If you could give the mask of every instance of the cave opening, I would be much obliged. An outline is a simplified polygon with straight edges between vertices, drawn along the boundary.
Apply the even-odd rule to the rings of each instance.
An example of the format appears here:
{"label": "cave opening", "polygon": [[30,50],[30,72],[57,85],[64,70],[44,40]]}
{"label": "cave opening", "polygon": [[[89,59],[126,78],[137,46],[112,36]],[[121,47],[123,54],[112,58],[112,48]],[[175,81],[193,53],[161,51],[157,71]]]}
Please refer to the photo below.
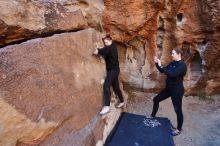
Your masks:
{"label": "cave opening", "polygon": [[177,20],[178,22],[182,22],[183,18],[184,17],[182,13],[178,13],[177,16]]}
{"label": "cave opening", "polygon": [[203,46],[207,45],[208,42],[207,39],[204,39],[201,43],[201,45],[205,45]]}
{"label": "cave opening", "polygon": [[201,52],[204,52],[207,48],[208,44],[208,40],[206,38],[204,39],[199,43],[198,42],[198,47]]}

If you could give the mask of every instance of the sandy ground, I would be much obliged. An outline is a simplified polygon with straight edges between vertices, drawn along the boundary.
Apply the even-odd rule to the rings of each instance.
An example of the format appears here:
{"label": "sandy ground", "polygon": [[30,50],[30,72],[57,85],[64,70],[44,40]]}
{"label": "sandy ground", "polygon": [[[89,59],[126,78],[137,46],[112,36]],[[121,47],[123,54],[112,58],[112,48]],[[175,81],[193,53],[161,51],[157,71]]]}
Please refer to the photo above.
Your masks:
{"label": "sandy ground", "polygon": [[[220,146],[220,95],[216,95],[211,97],[212,100],[208,99],[201,99],[197,97],[188,96],[183,98],[183,109],[184,117],[183,132],[181,135],[174,137],[174,141],[176,146]],[[127,111],[133,113],[143,115],[150,115],[152,108],[152,99],[157,94],[152,94],[141,92],[132,92],[126,106]],[[158,111],[157,116],[164,117],[168,117],[173,125],[176,126],[176,115],[173,108],[172,103],[170,98],[169,98],[161,103]]]}

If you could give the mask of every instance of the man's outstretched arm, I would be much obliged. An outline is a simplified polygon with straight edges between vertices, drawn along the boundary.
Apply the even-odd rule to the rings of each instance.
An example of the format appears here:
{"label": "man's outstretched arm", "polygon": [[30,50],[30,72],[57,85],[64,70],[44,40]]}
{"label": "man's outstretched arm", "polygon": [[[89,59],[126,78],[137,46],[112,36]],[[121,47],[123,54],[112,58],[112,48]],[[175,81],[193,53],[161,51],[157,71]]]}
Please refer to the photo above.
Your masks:
{"label": "man's outstretched arm", "polygon": [[102,47],[104,48],[97,48],[95,49],[93,54],[97,55],[106,56],[108,53],[108,48],[106,47]]}

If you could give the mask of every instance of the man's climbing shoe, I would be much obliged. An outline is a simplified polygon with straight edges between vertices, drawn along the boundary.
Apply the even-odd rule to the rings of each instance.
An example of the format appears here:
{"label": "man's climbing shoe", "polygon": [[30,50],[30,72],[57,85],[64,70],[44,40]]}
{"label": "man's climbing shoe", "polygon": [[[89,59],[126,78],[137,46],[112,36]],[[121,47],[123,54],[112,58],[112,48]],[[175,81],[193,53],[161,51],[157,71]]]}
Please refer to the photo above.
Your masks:
{"label": "man's climbing shoe", "polygon": [[122,102],[117,105],[115,106],[118,108],[120,108],[124,106],[124,102]]}
{"label": "man's climbing shoe", "polygon": [[106,113],[110,112],[110,107],[108,106],[104,106],[99,114],[101,115],[108,114]]}
{"label": "man's climbing shoe", "polygon": [[174,129],[173,129],[171,133],[172,136],[177,136],[181,134],[182,130]]}

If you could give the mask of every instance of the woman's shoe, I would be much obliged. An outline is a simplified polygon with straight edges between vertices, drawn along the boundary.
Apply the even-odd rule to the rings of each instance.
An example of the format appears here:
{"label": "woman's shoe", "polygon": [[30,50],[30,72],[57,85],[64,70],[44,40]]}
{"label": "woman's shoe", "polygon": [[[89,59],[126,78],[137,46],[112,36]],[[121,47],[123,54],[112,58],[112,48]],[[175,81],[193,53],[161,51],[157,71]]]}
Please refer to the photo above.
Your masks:
{"label": "woman's shoe", "polygon": [[171,135],[173,136],[177,136],[181,134],[182,130],[174,129],[173,131],[172,129]]}
{"label": "woman's shoe", "polygon": [[117,105],[115,106],[118,108],[120,108],[124,106],[124,102],[122,102]]}

